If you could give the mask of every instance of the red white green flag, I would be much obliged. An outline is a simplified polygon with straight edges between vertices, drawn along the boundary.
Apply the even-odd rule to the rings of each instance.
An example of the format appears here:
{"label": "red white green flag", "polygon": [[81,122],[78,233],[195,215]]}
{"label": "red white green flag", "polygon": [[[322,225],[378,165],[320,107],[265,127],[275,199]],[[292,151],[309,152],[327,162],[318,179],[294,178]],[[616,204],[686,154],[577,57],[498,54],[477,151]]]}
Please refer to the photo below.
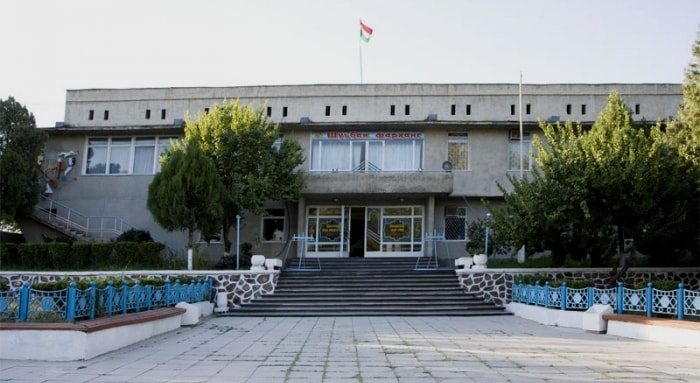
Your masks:
{"label": "red white green flag", "polygon": [[373,29],[366,25],[361,21],[360,22],[360,28],[361,26],[360,33],[360,38],[365,42],[369,42],[371,36],[373,31]]}

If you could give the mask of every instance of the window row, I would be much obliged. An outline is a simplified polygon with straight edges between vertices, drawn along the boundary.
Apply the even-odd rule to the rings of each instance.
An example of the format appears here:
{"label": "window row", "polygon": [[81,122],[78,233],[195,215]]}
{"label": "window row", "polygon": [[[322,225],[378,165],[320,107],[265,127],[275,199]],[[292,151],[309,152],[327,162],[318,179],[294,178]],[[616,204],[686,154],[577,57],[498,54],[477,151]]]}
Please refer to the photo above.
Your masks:
{"label": "window row", "polygon": [[154,174],[160,171],[160,155],[170,148],[172,142],[181,139],[178,137],[162,137],[154,136],[150,137],[88,138],[86,156],[85,174],[113,175],[118,174],[122,175],[129,174]]}

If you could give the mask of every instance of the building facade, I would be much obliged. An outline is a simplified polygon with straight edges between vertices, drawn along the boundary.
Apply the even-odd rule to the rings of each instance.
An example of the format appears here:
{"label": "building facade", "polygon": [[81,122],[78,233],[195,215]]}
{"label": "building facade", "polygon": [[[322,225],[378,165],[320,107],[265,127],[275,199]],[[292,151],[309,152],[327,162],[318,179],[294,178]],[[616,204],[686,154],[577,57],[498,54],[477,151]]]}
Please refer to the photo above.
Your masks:
{"label": "building facade", "polygon": [[[464,251],[467,222],[486,215],[485,200],[496,204],[503,200],[499,185],[509,188],[508,175],[527,177],[532,168],[531,143],[534,136],[540,134],[539,121],[571,121],[591,125],[606,105],[612,89],[619,93],[637,121],[660,121],[676,114],[682,95],[681,84],[571,84],[523,85],[521,94],[518,84],[359,84],[351,85],[304,85],[198,88],[95,89],[67,90],[65,121],[45,130],[50,134],[41,168],[48,185],[45,203],[54,202],[89,217],[116,217],[134,227],[147,230],[158,240],[178,251],[185,249],[185,233],[168,233],[158,226],[146,207],[148,185],[159,170],[158,155],[168,148],[171,140],[184,137],[184,119],[206,112],[214,105],[234,100],[262,108],[271,122],[279,124],[283,138],[300,142],[306,158],[299,170],[306,174],[306,184],[295,207],[270,200],[265,216],[244,215],[240,229],[229,237],[256,245],[254,252],[273,257],[302,251],[292,240],[310,237],[303,252],[310,257],[361,257],[422,256],[437,251],[459,257]],[[224,251],[217,241],[204,245],[213,260]],[[25,235],[42,231],[39,223],[26,223]]]}

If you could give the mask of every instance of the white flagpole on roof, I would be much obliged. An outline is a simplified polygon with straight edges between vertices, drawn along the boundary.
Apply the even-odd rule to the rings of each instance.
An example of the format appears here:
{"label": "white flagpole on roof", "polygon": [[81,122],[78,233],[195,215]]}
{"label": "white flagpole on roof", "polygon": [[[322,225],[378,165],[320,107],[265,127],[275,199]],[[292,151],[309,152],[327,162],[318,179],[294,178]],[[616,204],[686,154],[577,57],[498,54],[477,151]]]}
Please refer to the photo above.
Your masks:
{"label": "white flagpole on roof", "polygon": [[520,176],[522,180],[524,168],[523,149],[523,129],[522,106],[522,72],[520,72],[519,91],[519,123],[520,145]]}

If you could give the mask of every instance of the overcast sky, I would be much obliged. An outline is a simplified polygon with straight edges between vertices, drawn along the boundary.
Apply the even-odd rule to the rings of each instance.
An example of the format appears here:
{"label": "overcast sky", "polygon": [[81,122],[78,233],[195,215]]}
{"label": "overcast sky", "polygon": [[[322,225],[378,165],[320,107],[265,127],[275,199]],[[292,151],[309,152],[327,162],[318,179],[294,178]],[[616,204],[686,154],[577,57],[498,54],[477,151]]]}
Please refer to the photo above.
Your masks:
{"label": "overcast sky", "polygon": [[[527,83],[681,83],[692,56],[691,47],[700,30],[700,1],[696,0],[511,0],[118,0],[4,0],[0,6],[0,30],[3,42],[0,58],[0,98],[14,97],[35,115],[39,127],[51,127],[64,118],[66,89],[343,83],[450,83],[517,83],[522,71],[525,94]],[[360,18],[374,30],[369,43],[359,41]]]}

